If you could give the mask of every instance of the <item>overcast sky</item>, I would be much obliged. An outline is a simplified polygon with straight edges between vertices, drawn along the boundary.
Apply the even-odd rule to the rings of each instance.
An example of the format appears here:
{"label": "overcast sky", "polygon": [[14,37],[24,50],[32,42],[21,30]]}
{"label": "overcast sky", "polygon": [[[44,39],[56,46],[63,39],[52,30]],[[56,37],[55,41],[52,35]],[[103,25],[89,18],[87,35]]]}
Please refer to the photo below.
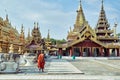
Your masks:
{"label": "overcast sky", "polygon": [[[50,30],[50,36],[51,38],[60,39],[66,39],[68,30],[69,30],[70,26],[73,28],[74,22],[75,24],[76,14],[77,16],[76,11],[78,9],[79,1],[80,0],[0,0],[0,17],[4,18],[4,20],[7,13],[10,21],[13,26],[16,26],[17,29],[20,33],[21,24],[23,24],[25,29],[25,35],[29,34],[28,33],[28,28],[33,29],[34,25],[34,22],[39,22],[40,31],[42,35],[42,37],[47,37],[48,29]],[[101,7],[101,0],[82,0],[82,5],[85,16],[86,19],[92,28],[93,28],[96,26]],[[119,6],[120,0],[104,0],[104,10],[105,8],[107,18],[111,26],[111,30],[113,28],[114,24],[114,22],[118,22],[117,33],[120,33],[120,4]]]}

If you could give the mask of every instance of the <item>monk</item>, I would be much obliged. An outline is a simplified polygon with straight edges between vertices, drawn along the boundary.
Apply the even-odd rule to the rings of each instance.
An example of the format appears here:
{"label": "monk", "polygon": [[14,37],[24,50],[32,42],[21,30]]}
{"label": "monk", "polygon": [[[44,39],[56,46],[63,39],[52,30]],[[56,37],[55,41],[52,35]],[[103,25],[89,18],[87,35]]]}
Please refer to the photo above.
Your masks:
{"label": "monk", "polygon": [[45,66],[44,54],[42,53],[40,53],[38,57],[38,61],[37,59],[38,63],[38,68],[40,72],[41,68],[43,73],[44,71],[44,64]]}

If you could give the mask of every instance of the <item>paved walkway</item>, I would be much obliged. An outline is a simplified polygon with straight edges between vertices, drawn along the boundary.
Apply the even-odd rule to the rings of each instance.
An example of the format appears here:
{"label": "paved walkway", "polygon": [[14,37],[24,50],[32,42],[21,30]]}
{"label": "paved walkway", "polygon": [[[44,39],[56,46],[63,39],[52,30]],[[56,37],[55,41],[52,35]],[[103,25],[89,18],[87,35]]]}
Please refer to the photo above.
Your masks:
{"label": "paved walkway", "polygon": [[44,80],[120,80],[120,76],[111,76],[95,75],[84,75],[84,73],[75,67],[71,63],[66,60],[71,59],[73,58],[69,57],[64,57],[61,59],[57,59],[57,57],[52,57],[46,61],[45,69],[45,73],[44,71],[43,73],[38,71],[36,63],[34,66],[22,66],[21,69],[22,73],[14,74],[0,74],[0,80],[37,80],[35,79]]}
{"label": "paved walkway", "polygon": [[50,63],[50,66],[47,67],[48,70],[48,74],[83,74],[83,72],[79,70],[69,62],[67,60],[63,59],[58,59],[55,57],[53,57]]}

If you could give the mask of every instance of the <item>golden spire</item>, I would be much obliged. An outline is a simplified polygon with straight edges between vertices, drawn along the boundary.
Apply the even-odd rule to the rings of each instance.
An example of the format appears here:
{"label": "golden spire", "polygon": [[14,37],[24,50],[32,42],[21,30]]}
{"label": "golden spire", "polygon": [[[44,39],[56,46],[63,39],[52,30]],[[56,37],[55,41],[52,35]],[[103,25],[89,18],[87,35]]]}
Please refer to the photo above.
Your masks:
{"label": "golden spire", "polygon": [[49,28],[48,30],[47,41],[50,41],[50,39]]}
{"label": "golden spire", "polygon": [[34,30],[36,27],[36,22],[34,22]]}
{"label": "golden spire", "polygon": [[70,27],[70,32],[72,32],[71,25]]}
{"label": "golden spire", "polygon": [[30,37],[30,27],[28,30],[28,37]]}
{"label": "golden spire", "polygon": [[6,17],[6,21],[9,22],[8,13],[7,15],[7,10],[5,8]]}
{"label": "golden spire", "polygon": [[74,31],[78,31],[80,28],[81,27],[85,24],[86,20],[84,14],[82,7],[82,3],[81,0],[80,1],[79,7],[77,11],[77,15],[75,23],[75,24],[74,28],[75,26]]}
{"label": "golden spire", "polygon": [[29,42],[30,40],[30,27],[28,30],[28,37],[27,38]]}
{"label": "golden spire", "polygon": [[37,24],[37,30],[39,26],[39,25],[38,21]]}
{"label": "golden spire", "polygon": [[6,16],[6,21],[9,22],[8,15],[7,13]]}
{"label": "golden spire", "polygon": [[23,23],[21,26],[21,34],[25,34],[24,33]]}
{"label": "golden spire", "polygon": [[103,0],[102,1],[101,11],[102,10],[104,10],[103,1]]}
{"label": "golden spire", "polygon": [[80,0],[80,5],[78,10],[81,9],[82,9],[82,1]]}
{"label": "golden spire", "polygon": [[116,31],[117,23],[115,21],[114,26],[114,37],[116,37]]}
{"label": "golden spire", "polygon": [[23,25],[22,23],[21,28],[20,40],[21,43],[24,43],[24,30]]}
{"label": "golden spire", "polygon": [[[104,9],[103,0],[101,2],[102,6],[101,4],[101,10],[99,15],[99,19],[97,25],[97,27],[95,28],[102,27],[107,28],[108,30],[109,24],[108,26],[108,21],[106,17],[105,10]],[[102,23],[102,24],[101,25],[101,23]]]}

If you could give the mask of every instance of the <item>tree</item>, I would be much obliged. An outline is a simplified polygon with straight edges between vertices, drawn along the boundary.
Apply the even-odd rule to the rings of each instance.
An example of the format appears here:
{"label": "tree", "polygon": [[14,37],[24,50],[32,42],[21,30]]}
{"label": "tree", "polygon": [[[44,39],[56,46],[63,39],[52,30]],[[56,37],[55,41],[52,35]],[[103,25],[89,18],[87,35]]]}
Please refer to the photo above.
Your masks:
{"label": "tree", "polygon": [[51,38],[50,40],[53,45],[60,44],[62,44],[66,42],[66,40],[65,39],[59,40]]}
{"label": "tree", "polygon": [[118,33],[117,36],[120,37],[120,33]]}

